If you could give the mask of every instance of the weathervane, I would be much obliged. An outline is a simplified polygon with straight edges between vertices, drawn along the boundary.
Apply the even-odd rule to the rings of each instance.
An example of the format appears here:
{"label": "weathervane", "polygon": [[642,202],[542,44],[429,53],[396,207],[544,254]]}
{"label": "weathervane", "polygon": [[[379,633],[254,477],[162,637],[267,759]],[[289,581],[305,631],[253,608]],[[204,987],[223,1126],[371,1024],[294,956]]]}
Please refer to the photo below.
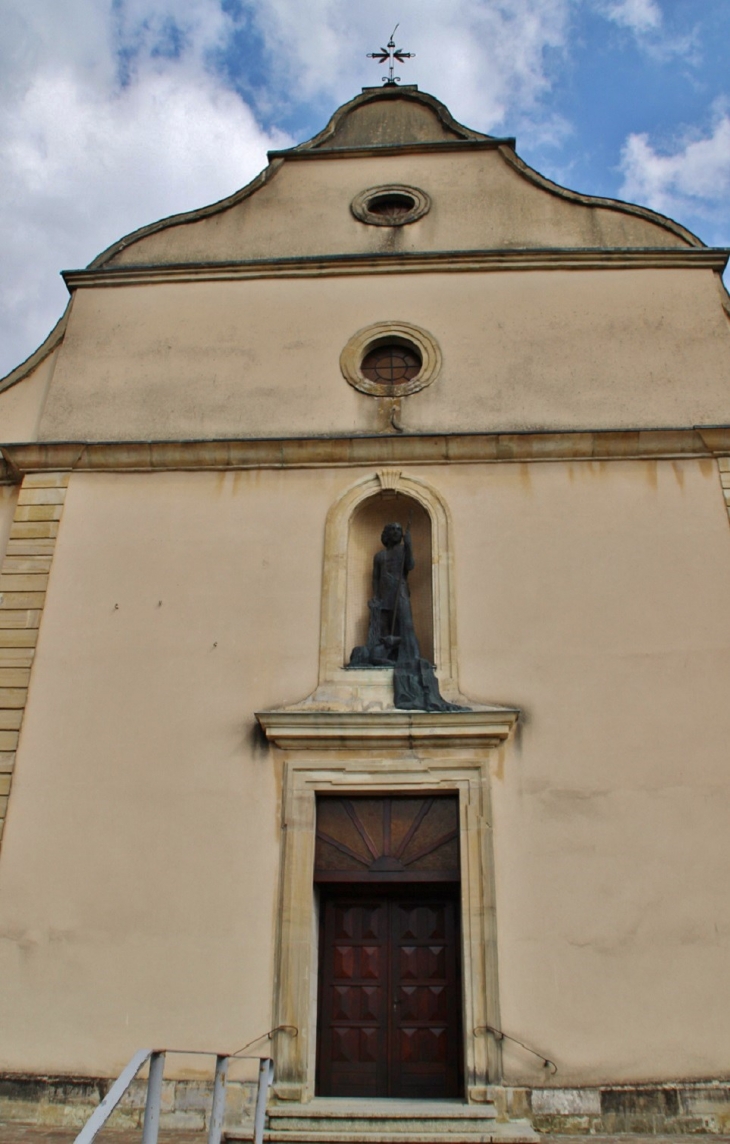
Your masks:
{"label": "weathervane", "polygon": [[400,77],[394,77],[394,61],[402,62],[406,60],[414,57],[416,53],[406,52],[401,49],[396,48],[394,39],[395,33],[399,25],[398,23],[394,28],[386,48],[381,48],[379,52],[371,53],[367,53],[367,58],[377,59],[381,63],[389,62],[389,75],[383,78],[384,86],[396,86],[400,81]]}

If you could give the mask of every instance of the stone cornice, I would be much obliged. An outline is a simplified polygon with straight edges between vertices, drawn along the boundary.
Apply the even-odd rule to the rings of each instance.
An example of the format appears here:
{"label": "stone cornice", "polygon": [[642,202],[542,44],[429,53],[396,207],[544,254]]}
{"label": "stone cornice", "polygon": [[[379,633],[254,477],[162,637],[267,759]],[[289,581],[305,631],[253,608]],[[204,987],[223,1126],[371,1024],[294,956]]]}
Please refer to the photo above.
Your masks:
{"label": "stone cornice", "polygon": [[217,440],[86,442],[31,442],[0,446],[0,481],[16,484],[25,473],[51,471],[133,471],[265,469],[378,466],[385,464],[445,464],[698,458],[730,455],[730,425],[672,429],[519,432],[487,434],[393,434],[372,436],[304,437]]}
{"label": "stone cornice", "polygon": [[628,269],[707,269],[722,272],[727,264],[730,248],[661,247],[610,250],[572,248],[417,252],[382,255],[368,254],[331,255],[174,265],[123,265],[62,271],[68,289],[208,280],[222,281],[252,278],[303,277],[398,273],[439,272]]}
{"label": "stone cornice", "polygon": [[367,144],[354,146],[331,147],[308,150],[289,149],[273,150],[266,153],[270,162],[275,159],[296,160],[312,160],[346,158],[371,157],[382,155],[401,155],[405,154],[473,150],[496,150],[504,146],[514,149],[516,142],[515,137],[492,137],[492,138],[421,141],[410,143]]}
{"label": "stone cornice", "polygon": [[284,709],[256,713],[256,717],[267,738],[277,746],[286,750],[325,749],[383,750],[423,748],[465,748],[487,749],[497,746],[507,738],[519,715],[516,709],[497,707],[483,707],[459,712],[385,711],[335,711]]}

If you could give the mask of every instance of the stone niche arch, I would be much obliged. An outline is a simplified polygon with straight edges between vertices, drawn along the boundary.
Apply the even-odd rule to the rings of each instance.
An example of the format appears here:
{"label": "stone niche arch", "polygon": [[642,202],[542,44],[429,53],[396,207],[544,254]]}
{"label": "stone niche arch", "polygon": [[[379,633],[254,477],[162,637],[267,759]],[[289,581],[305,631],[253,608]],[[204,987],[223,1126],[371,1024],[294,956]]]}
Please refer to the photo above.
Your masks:
{"label": "stone niche arch", "polygon": [[366,643],[369,623],[368,601],[372,594],[372,574],[373,556],[381,544],[380,538],[384,526],[393,521],[400,523],[404,529],[410,524],[416,563],[408,578],[414,624],[422,656],[434,662],[432,560],[432,537],[431,518],[423,506],[407,494],[380,490],[359,504],[351,515],[348,540],[345,639],[345,663],[353,647]]}
{"label": "stone niche arch", "polygon": [[455,609],[454,605],[452,527],[448,509],[441,495],[427,482],[396,470],[382,470],[353,484],[331,507],[326,521],[322,599],[318,690],[335,686],[367,691],[381,689],[390,671],[346,670],[352,647],[365,640],[372,559],[379,546],[382,526],[392,519],[406,524],[411,516],[416,566],[410,580],[417,632],[423,654],[434,659],[443,696],[458,702],[459,697],[455,648]]}

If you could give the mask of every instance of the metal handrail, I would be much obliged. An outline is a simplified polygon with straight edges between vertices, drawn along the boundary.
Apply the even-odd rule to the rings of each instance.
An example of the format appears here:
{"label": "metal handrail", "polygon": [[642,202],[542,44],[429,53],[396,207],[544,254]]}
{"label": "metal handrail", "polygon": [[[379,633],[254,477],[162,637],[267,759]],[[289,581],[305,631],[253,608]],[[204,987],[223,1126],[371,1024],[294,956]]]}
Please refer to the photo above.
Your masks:
{"label": "metal handrail", "polygon": [[154,1051],[150,1049],[141,1049],[136,1052],[101,1102],[76,1138],[75,1144],[91,1144],[97,1134],[122,1098],[139,1071]]}
{"label": "metal handrail", "polygon": [[142,1049],[136,1052],[76,1137],[74,1144],[91,1144],[113,1112],[146,1062],[150,1061],[148,1077],[142,1137],[142,1144],[157,1144],[159,1128],[163,1075],[167,1052],[189,1055],[208,1055],[216,1057],[212,1104],[208,1135],[208,1144],[220,1144],[224,1120],[228,1069],[231,1059],[257,1059],[259,1063],[257,1095],[254,1119],[253,1144],[263,1144],[268,1089],[273,1081],[273,1061],[269,1058],[243,1057],[239,1054],[219,1054],[196,1050],[164,1050]]}
{"label": "metal handrail", "polygon": [[508,1040],[520,1046],[526,1051],[541,1060],[544,1068],[550,1069],[552,1076],[558,1074],[558,1067],[556,1063],[540,1052],[532,1048],[520,1040],[491,1025],[488,1024],[476,1027],[472,1030],[475,1036],[484,1033],[490,1033],[498,1043],[504,1040]]}

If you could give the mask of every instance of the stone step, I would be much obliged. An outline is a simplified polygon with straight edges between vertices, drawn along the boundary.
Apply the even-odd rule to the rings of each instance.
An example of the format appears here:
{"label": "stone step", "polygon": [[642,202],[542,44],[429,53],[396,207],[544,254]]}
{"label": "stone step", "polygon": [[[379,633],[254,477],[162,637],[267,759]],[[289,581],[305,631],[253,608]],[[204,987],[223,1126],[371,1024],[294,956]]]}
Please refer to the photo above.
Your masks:
{"label": "stone step", "polygon": [[496,1111],[490,1107],[477,1116],[442,1113],[427,1113],[421,1116],[404,1113],[380,1113],[369,1115],[365,1112],[344,1113],[333,1116],[314,1115],[282,1116],[270,1111],[268,1126],[269,1130],[278,1132],[321,1131],[334,1131],[347,1130],[352,1132],[372,1130],[380,1132],[393,1131],[402,1131],[411,1126],[421,1131],[448,1132],[467,1130],[481,1130],[485,1123],[489,1125],[496,1119]]}
{"label": "stone step", "polygon": [[[386,1131],[329,1131],[265,1132],[264,1137],[266,1144],[497,1144],[501,1141],[507,1141],[511,1144],[534,1144],[541,1138],[528,1126],[518,1130],[511,1125],[499,1125],[493,1122],[488,1130],[479,1131],[470,1128],[454,1131],[428,1132],[417,1127],[403,1126],[396,1130]],[[227,1133],[226,1140],[237,1140],[235,1135]],[[250,1138],[241,1136],[241,1140]]]}
{"label": "stone step", "polygon": [[492,1103],[470,1104],[460,1100],[438,1099],[429,1100],[388,1098],[340,1098],[318,1097],[305,1104],[279,1104],[270,1106],[268,1112],[270,1125],[279,1124],[311,1124],[315,1121],[337,1122],[344,1119],[351,1123],[361,1120],[370,1123],[377,1121],[402,1121],[406,1120],[443,1122],[448,1120],[469,1121],[479,1121],[496,1118],[496,1109]]}
{"label": "stone step", "polygon": [[381,1134],[385,1132],[403,1132],[409,1130],[434,1133],[444,1133],[482,1131],[490,1131],[495,1120],[495,1116],[475,1118],[443,1117],[436,1118],[390,1117],[368,1118],[364,1116],[353,1116],[336,1120],[313,1118],[292,1118],[286,1120],[274,1117],[269,1119],[268,1130],[273,1133],[289,1134],[304,1132],[377,1132]]}
{"label": "stone step", "polygon": [[[492,1104],[469,1105],[454,1100],[421,1100],[317,1098],[307,1104],[277,1105],[269,1108],[265,1144],[460,1144],[488,1144],[499,1141],[515,1144],[534,1144],[539,1138],[528,1122],[514,1121],[504,1124],[496,1122],[496,1110]],[[225,1138],[230,1141],[245,1138],[229,1131]]]}

